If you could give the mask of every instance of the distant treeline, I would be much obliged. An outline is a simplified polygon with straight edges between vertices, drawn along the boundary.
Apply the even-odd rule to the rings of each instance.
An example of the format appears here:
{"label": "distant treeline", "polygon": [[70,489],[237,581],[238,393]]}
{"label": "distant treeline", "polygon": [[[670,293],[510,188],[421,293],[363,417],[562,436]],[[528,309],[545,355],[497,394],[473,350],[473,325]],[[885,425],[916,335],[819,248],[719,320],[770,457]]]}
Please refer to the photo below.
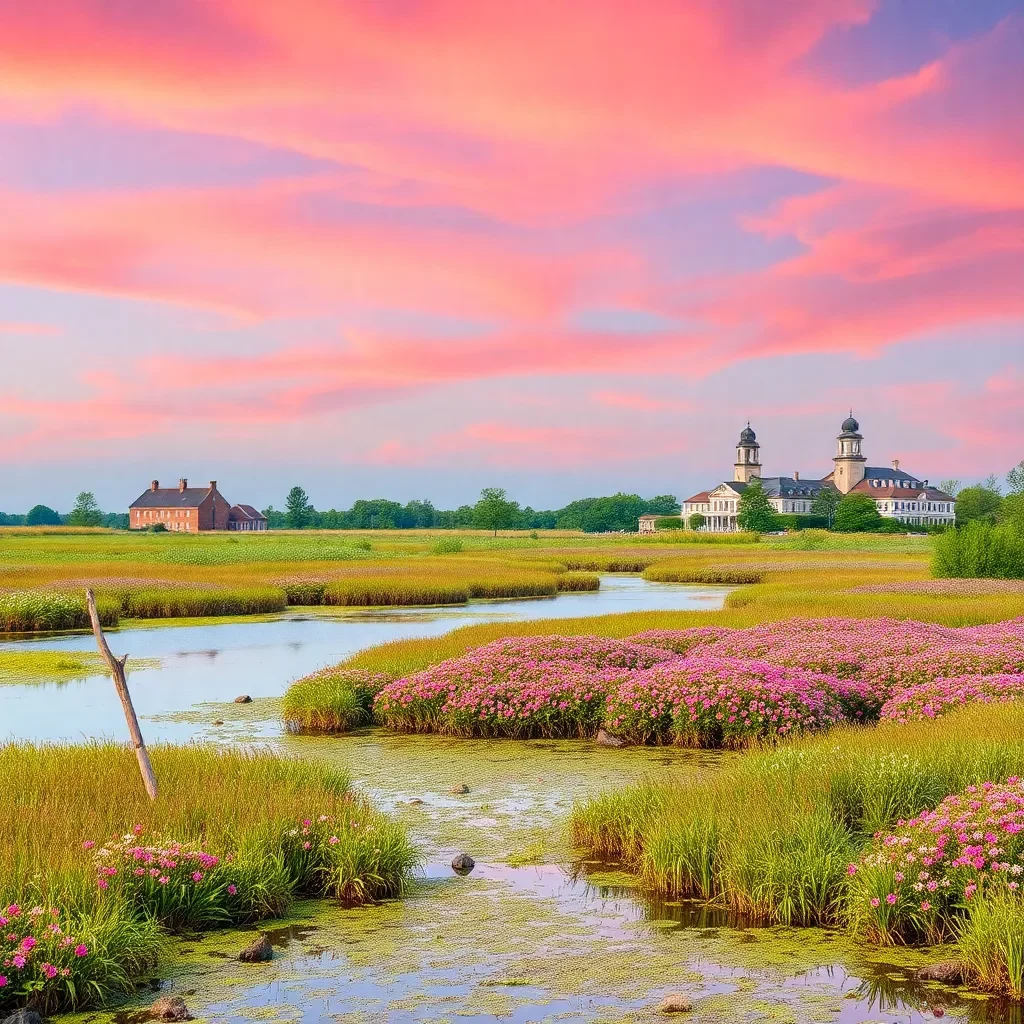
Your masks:
{"label": "distant treeline", "polygon": [[[520,506],[496,488],[485,489],[479,501],[450,510],[437,509],[429,500],[413,500],[405,504],[385,499],[358,500],[347,510],[316,510],[303,489],[296,487],[287,495],[283,512],[271,507],[263,510],[270,529],[459,529],[469,528],[534,530],[545,529],[580,530],[591,533],[599,532],[636,531],[639,516],[647,513],[678,517],[681,505],[673,495],[661,495],[646,499],[634,494],[619,494],[577,500],[560,509],[540,511]],[[78,525],[128,529],[128,513],[105,513],[100,511],[91,494],[81,494],[72,513],[61,514],[46,506],[38,505],[25,514],[0,514],[0,526],[19,526]]]}
{"label": "distant treeline", "polygon": [[404,504],[384,499],[357,500],[348,510],[317,510],[311,506],[301,488],[294,488],[286,499],[286,509],[281,512],[272,506],[263,510],[270,529],[300,528],[321,529],[431,529],[493,528],[530,530],[545,529],[581,530],[585,532],[636,531],[639,516],[648,513],[663,515],[679,515],[679,501],[673,495],[661,495],[646,499],[634,494],[619,494],[577,500],[560,509],[539,511],[529,507],[521,507],[494,488],[485,489],[479,502],[449,510],[438,509],[428,500],[414,500]]}

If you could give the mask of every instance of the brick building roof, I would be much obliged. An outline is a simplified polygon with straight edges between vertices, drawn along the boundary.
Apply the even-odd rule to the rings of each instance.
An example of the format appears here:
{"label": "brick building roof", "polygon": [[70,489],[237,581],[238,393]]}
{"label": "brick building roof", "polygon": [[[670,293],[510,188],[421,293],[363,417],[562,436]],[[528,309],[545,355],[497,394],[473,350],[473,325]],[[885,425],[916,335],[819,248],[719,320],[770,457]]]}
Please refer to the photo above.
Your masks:
{"label": "brick building roof", "polygon": [[131,504],[129,508],[197,508],[205,498],[217,488],[207,487],[166,488],[148,489]]}
{"label": "brick building roof", "polygon": [[238,504],[231,507],[230,514],[233,519],[244,519],[260,521],[265,521],[266,517],[260,512],[252,506],[247,504]]}

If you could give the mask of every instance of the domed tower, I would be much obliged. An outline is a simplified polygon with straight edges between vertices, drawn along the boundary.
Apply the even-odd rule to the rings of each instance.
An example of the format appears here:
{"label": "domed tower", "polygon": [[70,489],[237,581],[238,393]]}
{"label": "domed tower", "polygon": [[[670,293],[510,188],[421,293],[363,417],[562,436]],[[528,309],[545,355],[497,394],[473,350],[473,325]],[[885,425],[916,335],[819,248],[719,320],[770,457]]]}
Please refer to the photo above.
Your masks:
{"label": "domed tower", "polygon": [[736,461],[734,465],[734,481],[746,483],[753,478],[761,478],[761,467],[759,459],[759,446],[756,440],[756,436],[748,421],[747,425],[741,432],[740,437],[736,450]]}
{"label": "domed tower", "polygon": [[850,411],[850,416],[841,424],[841,432],[837,438],[837,454],[834,459],[834,468],[833,481],[837,489],[844,494],[849,492],[864,478],[866,460],[861,451],[862,436],[859,432],[859,424]]}

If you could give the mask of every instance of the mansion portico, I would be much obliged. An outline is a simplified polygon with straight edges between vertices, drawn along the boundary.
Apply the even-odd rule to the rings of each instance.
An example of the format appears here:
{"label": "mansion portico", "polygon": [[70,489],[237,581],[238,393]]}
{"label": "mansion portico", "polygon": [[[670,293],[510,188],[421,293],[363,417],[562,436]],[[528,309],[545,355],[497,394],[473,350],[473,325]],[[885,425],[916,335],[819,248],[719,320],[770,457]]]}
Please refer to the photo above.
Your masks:
{"label": "mansion portico", "polygon": [[851,414],[841,425],[832,472],[820,479],[802,479],[798,472],[792,476],[762,477],[758,441],[748,422],[737,443],[733,479],[694,495],[682,503],[681,514],[687,529],[692,515],[699,512],[706,520],[701,529],[710,532],[732,532],[738,530],[737,519],[740,498],[753,479],[757,478],[777,513],[810,514],[815,499],[823,489],[830,488],[841,493],[866,493],[874,499],[881,516],[916,525],[952,524],[955,518],[955,498],[900,468],[898,460],[893,460],[890,468],[868,467],[862,451],[863,436],[859,432],[859,423]]}

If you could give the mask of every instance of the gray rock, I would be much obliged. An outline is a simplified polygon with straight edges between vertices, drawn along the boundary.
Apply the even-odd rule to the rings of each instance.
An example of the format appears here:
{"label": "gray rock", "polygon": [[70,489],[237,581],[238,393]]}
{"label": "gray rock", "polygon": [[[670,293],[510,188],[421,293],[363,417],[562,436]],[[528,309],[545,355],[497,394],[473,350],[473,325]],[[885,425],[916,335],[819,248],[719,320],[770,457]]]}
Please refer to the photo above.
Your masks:
{"label": "gray rock", "polygon": [[917,979],[942,982],[950,984],[960,984],[968,981],[968,969],[962,960],[948,960],[929,965],[918,970]]}
{"label": "gray rock", "polygon": [[464,783],[459,783],[451,788],[450,793],[457,795],[469,794],[469,787]]}
{"label": "gray rock", "polygon": [[475,862],[472,857],[465,853],[460,853],[455,857],[451,863],[452,869],[458,874],[464,876],[469,874],[475,868]]}
{"label": "gray rock", "polygon": [[265,934],[259,934],[261,935],[242,951],[239,955],[239,960],[243,962],[254,963],[270,961],[273,956],[273,950],[268,938]]}
{"label": "gray rock", "polygon": [[163,1021],[188,1021],[193,1019],[182,997],[178,996],[164,996],[155,1000],[149,1011],[155,1019]]}
{"label": "gray rock", "polygon": [[689,997],[684,993],[676,992],[666,994],[659,1004],[658,1010],[663,1013],[672,1013],[689,1012],[692,1008],[692,1003]]}
{"label": "gray rock", "polygon": [[612,735],[602,728],[598,732],[595,738],[595,742],[597,745],[614,748],[623,747],[625,744],[623,740],[617,737]]}
{"label": "gray rock", "polygon": [[38,1012],[31,1009],[22,1008],[17,1010],[12,1014],[4,1018],[0,1024],[42,1024],[42,1018]]}
{"label": "gray rock", "polygon": [[241,695],[235,698],[234,702],[240,704],[245,704],[253,702],[251,696],[247,695]]}

